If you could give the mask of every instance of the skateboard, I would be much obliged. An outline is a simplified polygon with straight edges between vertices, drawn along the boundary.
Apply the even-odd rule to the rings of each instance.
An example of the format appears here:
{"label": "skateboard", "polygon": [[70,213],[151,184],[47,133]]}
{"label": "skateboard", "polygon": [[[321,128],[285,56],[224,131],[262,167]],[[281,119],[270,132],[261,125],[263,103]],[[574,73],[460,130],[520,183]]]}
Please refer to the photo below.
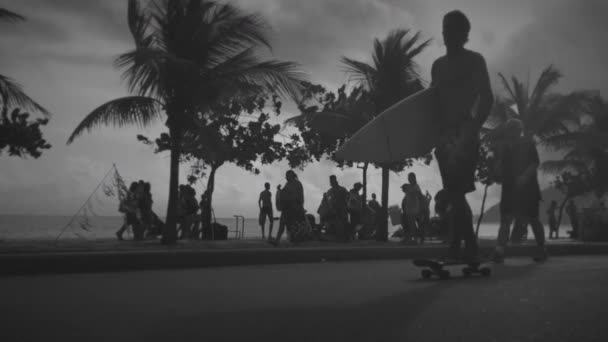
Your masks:
{"label": "skateboard", "polygon": [[483,276],[491,276],[491,269],[488,267],[480,267],[481,265],[489,262],[489,260],[482,260],[472,263],[460,260],[448,261],[444,261],[432,259],[416,259],[412,261],[415,266],[424,268],[421,272],[422,279],[428,279],[435,275],[442,279],[450,279],[450,271],[443,268],[446,266],[461,265],[467,265],[461,269],[464,277],[469,277],[473,274],[480,274]]}

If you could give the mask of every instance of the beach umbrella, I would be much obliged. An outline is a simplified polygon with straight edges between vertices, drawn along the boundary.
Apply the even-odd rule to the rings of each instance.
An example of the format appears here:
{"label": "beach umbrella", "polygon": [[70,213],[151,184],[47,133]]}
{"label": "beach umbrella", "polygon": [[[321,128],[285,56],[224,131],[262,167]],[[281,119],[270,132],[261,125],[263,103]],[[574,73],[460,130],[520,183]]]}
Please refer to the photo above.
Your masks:
{"label": "beach umbrella", "polygon": [[435,88],[430,88],[418,92],[398,102],[381,113],[358,131],[337,150],[336,157],[340,159],[358,162],[385,163],[402,161],[409,158],[421,157],[431,152],[439,139],[438,114],[439,116],[438,94]]}

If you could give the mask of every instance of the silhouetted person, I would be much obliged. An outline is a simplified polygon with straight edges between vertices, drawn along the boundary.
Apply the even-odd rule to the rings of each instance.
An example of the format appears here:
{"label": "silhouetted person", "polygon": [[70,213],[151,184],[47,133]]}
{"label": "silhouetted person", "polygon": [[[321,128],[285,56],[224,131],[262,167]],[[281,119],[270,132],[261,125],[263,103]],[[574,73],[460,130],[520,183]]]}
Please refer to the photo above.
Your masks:
{"label": "silhouetted person", "polygon": [[381,209],[382,209],[380,204],[379,203],[376,199],[376,194],[372,193],[371,197],[372,199],[368,202],[368,206],[372,212],[373,218],[373,226],[374,226],[373,230],[376,231],[382,222],[380,221],[382,212]]}
{"label": "silhouetted person", "polygon": [[198,220],[197,217],[199,206],[196,199],[196,191],[191,187],[187,185],[185,196],[185,208],[186,210],[183,222],[184,229],[182,229],[185,238],[190,239],[195,238],[198,232],[194,229],[196,221]]}
{"label": "silhouetted person", "polygon": [[550,205],[548,209],[547,210],[547,215],[549,227],[549,238],[551,239],[553,238],[558,239],[559,237],[557,221],[556,217],[557,203],[555,200],[552,200]]}
{"label": "silhouetted person", "polygon": [[[465,49],[464,46],[468,40],[470,24],[466,16],[460,11],[452,11],[445,15],[443,21],[443,36],[447,53],[433,63],[431,72],[432,78],[431,86],[437,89],[439,95],[440,121],[439,125],[441,140],[435,150],[444,188],[449,195],[455,213],[449,217],[454,221],[452,225],[454,232],[450,250],[451,257],[459,258],[461,240],[465,239],[465,259],[476,259],[478,248],[473,226],[471,209],[466,199],[466,194],[475,190],[474,179],[478,159],[479,141],[479,130],[488,116],[493,103],[493,96],[485,60],[479,53]],[[474,107],[478,110],[473,114]]]}
{"label": "silhouetted person", "polygon": [[329,209],[330,224],[335,232],[337,239],[341,241],[347,241],[348,237],[346,232],[348,221],[348,213],[347,204],[349,193],[346,189],[339,184],[335,175],[329,176],[330,188],[326,193]]}
{"label": "silhouetted person", "polygon": [[347,204],[347,208],[350,220],[348,226],[347,239],[354,240],[357,232],[357,226],[361,225],[361,217],[363,209],[363,204],[362,199],[359,193],[362,188],[362,184],[357,181],[349,192],[348,200]]}
{"label": "silhouetted person", "polygon": [[146,228],[146,224],[145,211],[147,209],[145,189],[146,187],[144,180],[139,180],[136,187],[135,196],[136,215],[137,223],[132,225],[133,229],[134,240],[138,241],[143,240],[144,236],[144,232]]}
{"label": "silhouetted person", "polygon": [[201,199],[199,205],[201,211],[200,215],[201,223],[201,232],[202,230],[201,237],[203,239],[209,239],[213,237],[212,228],[212,215],[209,195],[209,191],[207,190],[201,195]]}
{"label": "silhouetted person", "polygon": [[268,241],[277,247],[286,227],[290,227],[300,220],[305,220],[304,203],[304,198],[303,187],[297,176],[293,170],[288,170],[285,176],[287,181],[280,193],[280,207],[282,212],[279,227],[276,238],[276,239]]}
{"label": "silhouetted person", "polygon": [[381,205],[379,203],[376,198],[376,194],[372,192],[371,197],[372,198],[368,203],[368,205],[369,207],[376,216],[378,214],[380,209],[381,209]]}
{"label": "silhouetted person", "polygon": [[142,231],[147,233],[152,229],[152,225],[154,222],[154,218],[152,212],[153,201],[151,191],[151,185],[149,182],[145,182],[143,186],[143,191],[138,201],[141,212],[141,217]]}
{"label": "silhouetted person", "polygon": [[570,234],[572,239],[577,239],[579,234],[579,226],[577,208],[574,202],[575,201],[571,199],[566,207],[566,212],[568,216],[571,223],[572,229],[571,233]]}
{"label": "silhouetted person", "polygon": [[532,139],[522,136],[522,124],[520,120],[512,119],[506,123],[507,142],[498,153],[497,172],[502,184],[500,204],[500,214],[501,220],[494,257],[495,261],[499,263],[504,262],[505,250],[509,237],[509,231],[514,219],[520,219],[523,225],[531,224],[537,245],[537,251],[534,256],[535,260],[540,261],[546,259],[545,240],[544,229],[539,217],[539,211],[541,195],[537,174],[537,169],[539,165],[539,158],[535,143]]}
{"label": "silhouetted person", "polygon": [[272,195],[270,191],[270,185],[267,181],[264,186],[266,188],[260,194],[258,201],[260,211],[259,216],[259,224],[261,228],[262,234],[262,238],[265,239],[265,223],[267,217],[269,221],[269,230],[268,239],[271,240],[272,238],[273,222],[274,220],[272,202]]}
{"label": "silhouetted person", "polygon": [[411,198],[407,204],[413,207],[410,210],[412,217],[407,219],[414,221],[416,228],[412,233],[414,233],[419,243],[423,243],[425,235],[425,226],[428,222],[427,216],[429,216],[427,198],[423,194],[416,177],[415,173],[411,172],[408,175],[408,180],[409,184],[408,191],[412,191],[407,195]]}
{"label": "silhouetted person", "polygon": [[139,224],[136,213],[137,211],[137,199],[136,195],[138,184],[137,182],[132,182],[125,196],[119,206],[119,211],[124,214],[123,224],[121,227],[116,233],[118,240],[123,240],[123,234],[129,226],[135,227],[134,226]]}

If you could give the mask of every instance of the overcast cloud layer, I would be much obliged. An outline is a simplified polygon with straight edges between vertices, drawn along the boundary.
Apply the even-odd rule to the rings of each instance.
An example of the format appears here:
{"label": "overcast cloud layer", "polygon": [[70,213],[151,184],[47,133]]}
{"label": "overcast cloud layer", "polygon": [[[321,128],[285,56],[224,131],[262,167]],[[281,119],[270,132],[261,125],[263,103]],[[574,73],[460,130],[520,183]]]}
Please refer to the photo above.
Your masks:
{"label": "overcast cloud layer", "polygon": [[[149,128],[103,128],[77,139],[73,145],[65,145],[68,136],[81,119],[92,110],[107,101],[127,94],[120,72],[112,67],[113,58],[133,45],[126,23],[126,1],[60,0],[3,1],[2,6],[26,16],[27,22],[0,24],[0,73],[17,79],[30,95],[54,114],[44,134],[54,147],[37,160],[25,160],[3,156],[0,171],[0,214],[71,214],[79,207],[114,162],[127,180],[144,179],[152,182],[155,211],[164,215],[168,190],[169,159],[167,154],[157,154],[134,138],[139,133],[155,137],[164,130],[160,122]],[[468,15],[473,25],[468,47],[485,55],[494,81],[498,71],[534,81],[542,68],[553,62],[565,75],[558,89],[565,91],[576,89],[598,89],[606,95],[608,48],[604,43],[608,25],[601,15],[608,12],[608,6],[603,0],[509,0],[307,0],[238,0],[235,4],[264,15],[273,28],[272,42],[274,57],[299,62],[313,81],[334,88],[348,80],[339,63],[340,55],[367,60],[374,37],[382,37],[395,27],[421,30],[424,37],[433,39],[434,43],[418,60],[422,77],[428,81],[431,62],[443,53],[441,37],[441,18],[447,11],[458,8]],[[270,181],[274,185],[283,181],[284,162],[262,168],[263,174],[257,177],[232,166],[222,167],[217,176],[214,204],[217,217],[228,217],[238,213],[250,217],[256,216],[256,201],[264,181]],[[358,169],[342,171],[325,162],[311,165],[299,173],[305,187],[307,210],[315,212],[330,174],[337,174],[347,188],[361,179]],[[422,187],[434,193],[441,187],[436,165],[428,167],[417,165],[412,170],[418,173]],[[391,176],[391,203],[397,203],[401,197],[399,185],[407,179],[404,174]],[[370,192],[380,193],[380,172],[376,169],[369,174]],[[478,211],[481,195],[479,191],[470,195],[474,211]],[[489,204],[497,202],[499,189],[491,188]],[[111,204],[101,214],[112,215],[115,207]],[[541,175],[543,186],[552,179],[546,175]],[[494,82],[497,93],[503,90]],[[287,111],[285,118],[295,113]]]}

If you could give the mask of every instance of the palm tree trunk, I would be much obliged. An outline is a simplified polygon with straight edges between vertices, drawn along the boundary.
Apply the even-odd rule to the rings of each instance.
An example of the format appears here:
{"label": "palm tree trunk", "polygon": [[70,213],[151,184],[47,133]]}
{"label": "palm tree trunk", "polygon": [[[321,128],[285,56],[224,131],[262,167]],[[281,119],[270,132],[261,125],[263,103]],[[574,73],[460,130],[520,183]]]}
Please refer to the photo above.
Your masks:
{"label": "palm tree trunk", "polygon": [[380,226],[376,235],[376,241],[388,241],[388,202],[389,174],[389,170],[388,166],[384,165],[382,167],[382,195],[381,202],[382,208],[381,213]]}
{"label": "palm tree trunk", "polygon": [[362,195],[363,199],[363,204],[366,205],[367,201],[367,172],[369,164],[369,163],[366,162],[362,168],[363,170],[363,180],[362,178],[363,191]]}
{"label": "palm tree trunk", "polygon": [[487,199],[487,194],[489,186],[489,184],[486,184],[484,188],[484,193],[479,217],[478,218],[476,229],[476,236],[478,237],[480,226],[484,215],[486,199]]}
{"label": "palm tree trunk", "polygon": [[176,129],[170,129],[171,142],[170,169],[169,192],[169,196],[166,219],[165,229],[162,234],[161,243],[165,245],[177,243],[177,214],[178,198],[179,176],[179,166],[181,151],[181,137],[180,132]]}
{"label": "palm tree trunk", "polygon": [[[216,172],[220,165],[213,165],[212,164],[210,173],[208,177],[207,185],[208,201],[208,210],[212,210],[213,206],[212,205],[212,199],[214,190],[215,176]],[[211,226],[212,220],[213,215],[211,214],[207,216],[208,223],[207,221],[208,226]]]}

